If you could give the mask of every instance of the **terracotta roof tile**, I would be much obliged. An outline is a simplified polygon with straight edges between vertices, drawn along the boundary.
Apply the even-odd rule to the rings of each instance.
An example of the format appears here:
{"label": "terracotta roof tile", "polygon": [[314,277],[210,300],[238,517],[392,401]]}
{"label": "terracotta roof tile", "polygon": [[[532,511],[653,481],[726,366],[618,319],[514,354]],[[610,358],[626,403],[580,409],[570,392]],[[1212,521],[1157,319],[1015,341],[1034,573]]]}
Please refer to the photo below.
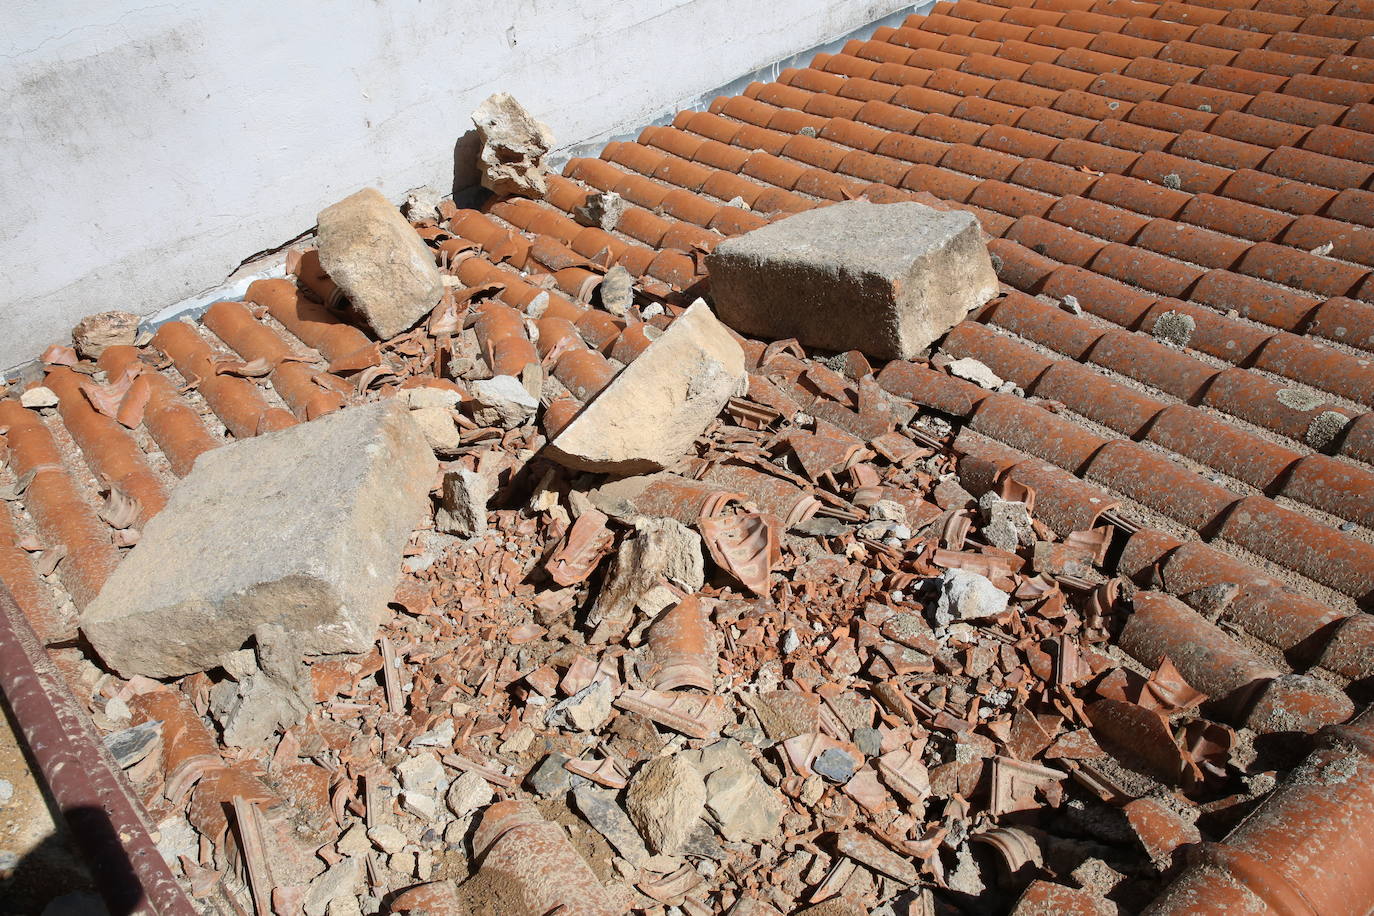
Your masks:
{"label": "terracotta roof tile", "polygon": [[1210,113],[1217,113],[1233,109],[1243,109],[1249,103],[1251,95],[1230,91],[1222,88],[1205,86],[1198,83],[1179,83],[1171,86],[1159,100],[1168,104]]}
{"label": "terracotta roof tile", "polygon": [[1157,219],[1150,222],[1136,238],[1135,244],[1139,246],[1173,258],[1212,268],[1230,268],[1249,250],[1250,244],[1212,231],[1175,222],[1165,219]]}
{"label": "terracotta roof tile", "polygon": [[1253,170],[1237,170],[1220,191],[1236,201],[1293,214],[1317,213],[1335,196],[1333,190]]}
{"label": "terracotta roof tile", "polygon": [[1204,275],[1191,292],[1191,299],[1225,310],[1235,310],[1239,315],[1273,327],[1295,331],[1300,330],[1320,300],[1229,271],[1213,270]]}
{"label": "terracotta roof tile", "polygon": [[1202,131],[1206,131],[1217,116],[1212,113],[1156,101],[1143,101],[1136,104],[1126,118],[1133,123],[1151,127],[1174,134],[1190,129]]}
{"label": "terracotta roof tile", "polygon": [[1290,215],[1212,194],[1198,194],[1184,206],[1179,215],[1180,220],[1222,233],[1256,241],[1267,241],[1279,237],[1293,219]]}
{"label": "terracotta roof tile", "polygon": [[1167,43],[1157,54],[1159,60],[1202,69],[1231,64],[1238,52],[1230,49],[1187,40],[1175,39]]}
{"label": "terracotta roof tile", "polygon": [[1374,86],[1368,83],[1332,78],[1327,76],[1296,74],[1284,84],[1283,93],[1319,101],[1336,104],[1353,105],[1360,103],[1368,103],[1374,100]]}
{"label": "terracotta roof tile", "polygon": [[[1149,217],[1088,198],[1080,197],[1064,197],[1050,209],[1046,216],[1053,221],[1114,242],[1130,242],[1149,221]],[[1089,190],[1097,190],[1099,182]]]}
{"label": "terracotta roof tile", "polygon": [[[1234,172],[1203,162],[1157,151],[1151,151],[1143,155],[1132,167],[1130,176],[1152,183],[1166,189],[1177,187],[1174,197],[1174,214],[1185,205],[1187,194],[1216,193]],[[1176,196],[1186,191],[1182,199]]]}
{"label": "terracotta roof tile", "polygon": [[[1189,195],[1183,191],[1177,190],[1136,177],[1123,175],[1105,174],[1094,183],[1087,194],[1092,198],[1146,216],[1175,217],[1189,200]],[[1136,161],[1131,170],[1133,174],[1150,175],[1150,168],[1140,166],[1147,158],[1148,154]],[[1115,236],[1115,241],[1128,241]]]}

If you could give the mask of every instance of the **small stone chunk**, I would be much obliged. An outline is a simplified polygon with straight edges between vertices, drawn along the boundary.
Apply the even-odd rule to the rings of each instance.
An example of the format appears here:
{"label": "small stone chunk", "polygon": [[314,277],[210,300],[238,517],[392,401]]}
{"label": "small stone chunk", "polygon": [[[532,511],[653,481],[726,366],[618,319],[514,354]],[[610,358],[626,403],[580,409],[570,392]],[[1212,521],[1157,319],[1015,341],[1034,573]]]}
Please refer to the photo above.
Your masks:
{"label": "small stone chunk", "polygon": [[532,421],[540,404],[529,393],[521,382],[513,376],[498,375],[490,379],[478,380],[470,383],[470,391],[475,401],[474,418],[481,426],[498,426],[504,429],[513,429]]}
{"label": "small stone chunk", "polygon": [[487,531],[487,506],[494,493],[492,482],[487,476],[464,469],[444,474],[442,489],[442,503],[435,516],[435,527],[442,532],[462,537],[479,537]]}
{"label": "small stone chunk", "polygon": [[945,627],[957,620],[975,620],[995,617],[1007,609],[1008,595],[996,588],[988,578],[979,574],[960,569],[949,569],[940,577],[940,589],[935,612],[935,621],[938,626]]}
{"label": "small stone chunk", "polygon": [[460,432],[449,408],[431,407],[412,409],[411,417],[420,428],[431,448],[436,454],[445,457],[454,455],[462,445]]}
{"label": "small stone chunk", "polygon": [[613,693],[609,683],[603,679],[598,679],[556,705],[548,713],[547,720],[549,724],[569,729],[588,732],[593,731],[606,721],[612,710]]}
{"label": "small stone chunk", "polygon": [[848,753],[836,748],[828,748],[817,757],[811,764],[811,768],[824,779],[835,784],[843,784],[848,782],[854,775],[856,768],[856,762]]}
{"label": "small stone chunk", "polygon": [[626,205],[622,197],[613,190],[589,194],[584,203],[574,209],[573,214],[576,221],[585,226],[595,227],[608,232],[615,229]]}
{"label": "small stone chunk", "polygon": [[110,346],[131,346],[135,344],[140,317],[130,312],[114,310],[100,313],[85,318],[74,327],[72,335],[74,346],[80,356],[86,359],[95,360]]}
{"label": "small stone chunk", "polygon": [[1001,499],[989,490],[979,499],[979,506],[985,520],[983,532],[991,545],[1007,551],[1015,551],[1019,545],[1029,545],[1035,541],[1029,508],[1025,502]]}
{"label": "small stone chunk", "polygon": [[564,754],[553,752],[546,756],[527,778],[527,784],[530,790],[540,796],[548,796],[565,793],[571,788],[572,774],[563,767],[570,758]]}
{"label": "small stone chunk", "polygon": [[450,810],[458,817],[464,817],[489,804],[495,799],[495,792],[489,783],[479,774],[470,771],[462,774],[450,785],[446,797],[446,802]]}
{"label": "small stone chunk", "polygon": [[701,773],[683,757],[660,757],[645,763],[630,780],[626,797],[628,814],[652,851],[672,855],[677,853],[691,834],[705,809],[707,790]]}
{"label": "small stone chunk", "polygon": [[28,388],[20,394],[20,402],[23,407],[33,409],[43,409],[56,407],[59,402],[58,396],[52,389],[41,385]]}
{"label": "small stone chunk", "polygon": [[985,389],[997,390],[1004,384],[1004,380],[990,369],[987,365],[978,360],[966,357],[954,360],[948,364],[947,368],[952,375],[974,383]]}

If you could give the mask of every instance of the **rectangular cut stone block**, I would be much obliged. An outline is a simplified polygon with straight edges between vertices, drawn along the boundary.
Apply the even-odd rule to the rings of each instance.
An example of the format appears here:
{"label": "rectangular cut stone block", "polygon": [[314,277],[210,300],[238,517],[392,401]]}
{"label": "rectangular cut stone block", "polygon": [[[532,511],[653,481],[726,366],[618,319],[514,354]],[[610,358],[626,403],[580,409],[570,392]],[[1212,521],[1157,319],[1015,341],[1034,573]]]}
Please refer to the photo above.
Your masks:
{"label": "rectangular cut stone block", "polygon": [[714,306],[721,320],[742,334],[769,339],[797,338],[802,344],[835,351],[856,349],[878,359],[911,358],[998,292],[998,283],[979,224],[971,214],[958,211],[944,212],[913,202],[882,204],[853,201],[799,213],[720,243],[707,258]]}
{"label": "rectangular cut stone block", "polygon": [[615,378],[557,434],[545,451],[550,458],[574,469],[619,474],[640,474],[670,466],[688,452],[696,438],[744,383],[747,375],[742,347],[701,300],[697,300]]}
{"label": "rectangular cut stone block", "polygon": [[241,648],[260,626],[273,623],[302,638],[305,653],[359,652],[369,648],[400,575],[403,546],[426,510],[437,463],[422,433],[398,401],[346,409],[291,428],[231,444],[203,454],[83,614],[81,628],[104,661],[123,676],[173,677],[218,666],[225,653]]}
{"label": "rectangular cut stone block", "polygon": [[380,339],[388,339],[408,329],[435,307],[444,292],[434,255],[394,205],[375,189],[365,188],[318,213],[318,248],[321,265],[344,293],[356,311]]}

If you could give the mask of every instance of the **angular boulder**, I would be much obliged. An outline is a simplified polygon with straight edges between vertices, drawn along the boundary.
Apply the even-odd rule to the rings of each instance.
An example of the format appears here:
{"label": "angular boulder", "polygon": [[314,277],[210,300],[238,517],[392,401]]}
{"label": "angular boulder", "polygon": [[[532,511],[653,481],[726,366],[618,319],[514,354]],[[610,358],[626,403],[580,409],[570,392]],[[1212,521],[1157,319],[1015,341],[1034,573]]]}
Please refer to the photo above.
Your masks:
{"label": "angular boulder", "polygon": [[882,204],[853,201],[799,213],[720,243],[707,258],[712,293],[719,318],[741,334],[768,339],[797,338],[802,344],[839,352],[856,349],[875,359],[911,358],[998,292],[998,283],[980,227],[973,215],[959,211],[941,211],[913,202]]}
{"label": "angular boulder", "polygon": [[81,616],[82,629],[105,663],[123,676],[173,677],[214,667],[265,624],[278,624],[287,634],[299,634],[303,653],[362,652],[370,647],[400,575],[403,546],[426,511],[437,463],[423,435],[402,405],[395,401],[347,409],[310,422],[205,452],[174,491],[166,507],[143,528],[142,537]]}
{"label": "angular boulder", "polygon": [[473,112],[472,119],[482,144],[479,155],[482,186],[501,196],[520,196],[543,197],[547,190],[547,169],[542,160],[553,144],[554,138],[548,126],[537,120],[509,93],[502,92],[491,95]]}
{"label": "angular boulder", "polygon": [[550,458],[572,469],[617,474],[636,474],[659,470],[677,462],[747,379],[743,349],[702,300],[697,300],[558,432],[545,451]]}
{"label": "angular boulder", "polygon": [[388,339],[410,328],[439,302],[445,289],[433,254],[395,206],[374,188],[365,188],[318,213],[318,251],[322,267],[345,294],[358,314],[380,339]]}

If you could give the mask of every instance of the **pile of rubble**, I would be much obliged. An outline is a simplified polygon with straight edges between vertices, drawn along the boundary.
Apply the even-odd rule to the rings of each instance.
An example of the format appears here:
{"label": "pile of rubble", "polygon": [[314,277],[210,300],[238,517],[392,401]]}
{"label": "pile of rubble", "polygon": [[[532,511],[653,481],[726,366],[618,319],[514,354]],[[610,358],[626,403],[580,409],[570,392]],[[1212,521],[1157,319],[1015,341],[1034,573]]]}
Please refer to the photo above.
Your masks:
{"label": "pile of rubble", "polygon": [[[197,901],[268,914],[763,914],[1104,913],[1139,910],[1177,874],[1182,848],[1227,833],[1308,749],[1292,736],[1351,717],[1352,704],[1334,685],[1277,670],[1196,607],[1226,607],[1226,589],[1180,601],[1113,575],[1130,523],[1110,513],[1037,515],[1035,490],[953,440],[977,436],[901,397],[912,371],[956,375],[1019,394],[974,361],[895,361],[876,373],[867,355],[912,357],[997,289],[973,219],[907,204],[831,206],[719,246],[712,259],[719,310],[732,326],[779,327],[803,340],[754,341],[726,328],[706,303],[592,271],[586,308],[478,259],[526,241],[474,211],[417,212],[412,227],[376,192],[363,192],[321,213],[319,248],[292,254],[290,280],[258,281],[243,302],[215,305],[203,324],[252,359],[230,366],[210,360],[190,324],[168,324],[140,352],[118,319],[110,342],[48,351],[90,412],[132,429],[145,422],[184,479],[164,502],[127,475],[107,487],[129,551],[81,613],[81,632],[107,671],[87,677],[93,717],[146,806],[162,851]],[[169,405],[173,365],[216,413],[254,438],[198,452]],[[283,328],[314,348],[313,357],[272,351],[252,320]],[[504,184],[540,189],[536,150],[507,169]],[[32,385],[23,406],[44,411],[77,394]],[[264,402],[254,380],[268,379],[296,415]],[[859,295],[876,310],[859,321],[834,310]],[[5,414],[16,471],[30,453]],[[77,583],[81,570],[57,555],[51,563]],[[818,262],[798,238],[826,239]]]}

